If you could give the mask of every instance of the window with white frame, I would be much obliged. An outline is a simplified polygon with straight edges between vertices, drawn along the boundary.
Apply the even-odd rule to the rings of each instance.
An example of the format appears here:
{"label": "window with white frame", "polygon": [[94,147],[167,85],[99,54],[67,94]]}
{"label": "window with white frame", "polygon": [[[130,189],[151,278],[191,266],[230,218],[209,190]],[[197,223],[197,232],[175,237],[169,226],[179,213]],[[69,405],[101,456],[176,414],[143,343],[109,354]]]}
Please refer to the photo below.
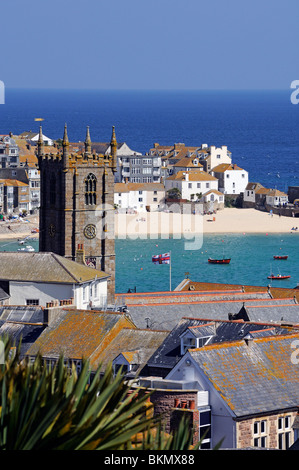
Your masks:
{"label": "window with white frame", "polygon": [[291,415],[288,415],[284,416],[278,417],[278,448],[281,450],[287,450],[290,446],[292,443]]}
{"label": "window with white frame", "polygon": [[267,421],[265,420],[258,420],[253,423],[253,439],[254,447],[265,448],[267,444]]}
{"label": "window with white frame", "polygon": [[198,348],[203,346],[208,343],[212,336],[195,337],[191,332],[187,331],[185,333],[181,335],[181,355],[184,355],[188,349]]}

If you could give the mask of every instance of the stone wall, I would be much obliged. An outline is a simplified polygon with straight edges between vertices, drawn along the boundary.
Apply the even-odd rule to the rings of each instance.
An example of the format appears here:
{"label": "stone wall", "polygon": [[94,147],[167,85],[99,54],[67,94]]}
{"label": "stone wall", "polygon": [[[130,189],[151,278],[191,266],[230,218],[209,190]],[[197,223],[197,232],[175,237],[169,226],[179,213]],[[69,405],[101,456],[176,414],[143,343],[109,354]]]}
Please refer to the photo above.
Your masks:
{"label": "stone wall", "polygon": [[292,425],[295,418],[297,414],[297,411],[291,411],[293,412],[283,413],[256,418],[244,420],[237,423],[237,448],[254,448],[254,438],[259,436],[254,434],[254,422],[264,420],[266,423],[266,432],[260,435],[266,436],[266,448],[271,449],[278,449],[278,418],[281,417],[291,416],[289,429],[291,437],[290,444],[291,446],[293,444],[294,434],[292,429]]}

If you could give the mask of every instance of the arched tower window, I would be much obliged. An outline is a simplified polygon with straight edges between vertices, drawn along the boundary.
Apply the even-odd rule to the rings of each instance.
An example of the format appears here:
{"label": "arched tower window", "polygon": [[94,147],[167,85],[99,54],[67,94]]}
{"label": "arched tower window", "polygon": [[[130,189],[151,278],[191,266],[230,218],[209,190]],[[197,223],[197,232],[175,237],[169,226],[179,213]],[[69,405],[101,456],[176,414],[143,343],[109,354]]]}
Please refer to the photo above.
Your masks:
{"label": "arched tower window", "polygon": [[85,180],[85,204],[88,205],[95,205],[96,203],[96,189],[97,181],[95,176],[91,173],[90,173]]}

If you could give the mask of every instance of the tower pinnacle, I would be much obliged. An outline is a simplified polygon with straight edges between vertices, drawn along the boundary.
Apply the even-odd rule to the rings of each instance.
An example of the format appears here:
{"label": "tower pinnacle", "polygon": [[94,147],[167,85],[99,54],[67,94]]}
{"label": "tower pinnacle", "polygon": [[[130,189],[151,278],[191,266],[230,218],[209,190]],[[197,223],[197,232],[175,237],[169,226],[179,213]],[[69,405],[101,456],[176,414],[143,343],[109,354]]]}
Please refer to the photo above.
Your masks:
{"label": "tower pinnacle", "polygon": [[63,155],[64,167],[66,167],[68,162],[69,152],[69,142],[67,132],[67,126],[65,123],[63,139],[62,141],[63,151]]}
{"label": "tower pinnacle", "polygon": [[86,155],[90,155],[91,153],[91,141],[90,137],[89,126],[87,126],[86,136],[85,143],[85,153]]}
{"label": "tower pinnacle", "polygon": [[44,153],[44,146],[42,130],[42,126],[41,125],[39,130],[38,147],[38,156],[42,156]]}
{"label": "tower pinnacle", "polygon": [[115,126],[112,126],[112,134],[110,143],[112,162],[112,167],[114,172],[116,171],[117,167],[117,142],[115,132]]}

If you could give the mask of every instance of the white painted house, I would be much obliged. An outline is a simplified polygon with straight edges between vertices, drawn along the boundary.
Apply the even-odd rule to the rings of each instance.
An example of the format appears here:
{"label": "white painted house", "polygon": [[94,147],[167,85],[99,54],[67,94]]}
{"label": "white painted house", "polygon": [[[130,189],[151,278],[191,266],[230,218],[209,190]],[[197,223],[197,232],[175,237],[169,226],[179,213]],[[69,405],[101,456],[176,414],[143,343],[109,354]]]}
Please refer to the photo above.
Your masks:
{"label": "white painted house", "polygon": [[193,170],[189,171],[180,171],[177,173],[172,175],[165,179],[165,188],[166,192],[176,187],[181,193],[181,198],[190,201],[194,201],[198,199],[197,194],[204,194],[211,190],[218,190],[218,182],[217,178],[202,170]]}
{"label": "white painted house", "polygon": [[33,252],[0,252],[0,285],[10,297],[10,305],[36,305],[45,306],[53,301],[72,300],[72,304],[80,309],[87,309],[91,307],[98,307],[102,308],[106,306],[107,298],[107,285],[109,276],[105,273],[82,264],[68,259],[53,253]]}
{"label": "white painted house", "polygon": [[235,164],[221,164],[213,168],[212,174],[219,180],[219,190],[225,194],[233,195],[234,194],[238,195],[239,194],[244,193],[248,183],[248,172]]}
{"label": "white painted house", "polygon": [[155,211],[164,203],[165,195],[165,189],[163,184],[159,183],[115,183],[114,190],[114,203],[118,209],[123,209],[129,212],[132,211],[136,212]]}
{"label": "white painted house", "polygon": [[288,196],[287,194],[276,189],[269,189],[269,190],[266,194],[266,204],[270,205],[271,206],[277,207],[288,203]]}

